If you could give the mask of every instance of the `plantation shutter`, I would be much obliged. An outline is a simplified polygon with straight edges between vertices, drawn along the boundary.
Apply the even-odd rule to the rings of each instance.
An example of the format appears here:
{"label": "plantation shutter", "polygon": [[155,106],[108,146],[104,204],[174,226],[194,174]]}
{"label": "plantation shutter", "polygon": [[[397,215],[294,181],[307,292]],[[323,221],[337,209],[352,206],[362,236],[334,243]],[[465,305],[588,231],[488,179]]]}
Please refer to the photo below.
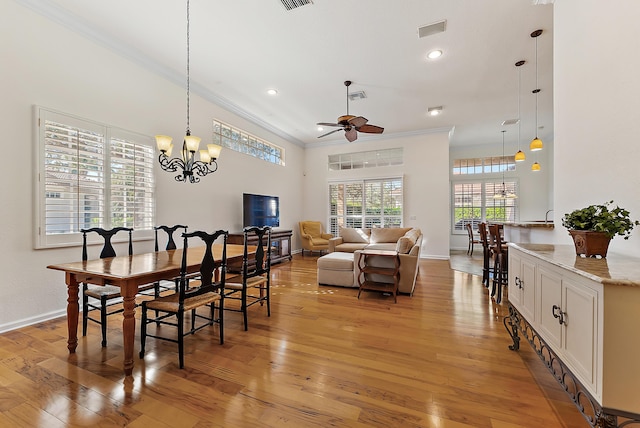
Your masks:
{"label": "plantation shutter", "polygon": [[46,234],[60,234],[78,232],[81,228],[104,227],[104,198],[105,132],[104,128],[83,124],[79,126],[67,123],[46,119],[44,123],[45,139],[44,143],[45,217],[44,221]]}

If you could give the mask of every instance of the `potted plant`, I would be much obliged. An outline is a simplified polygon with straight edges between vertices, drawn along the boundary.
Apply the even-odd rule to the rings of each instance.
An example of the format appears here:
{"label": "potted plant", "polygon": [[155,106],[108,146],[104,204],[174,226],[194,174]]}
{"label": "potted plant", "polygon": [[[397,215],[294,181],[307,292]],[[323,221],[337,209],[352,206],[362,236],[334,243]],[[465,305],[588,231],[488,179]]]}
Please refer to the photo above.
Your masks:
{"label": "potted plant", "polygon": [[564,215],[562,219],[562,225],[567,228],[574,241],[577,256],[583,254],[587,257],[599,256],[606,257],[610,240],[617,235],[623,236],[624,240],[628,239],[633,228],[640,224],[637,220],[631,220],[629,211],[619,207],[611,208],[613,200],[601,205],[591,205],[584,208],[575,210]]}

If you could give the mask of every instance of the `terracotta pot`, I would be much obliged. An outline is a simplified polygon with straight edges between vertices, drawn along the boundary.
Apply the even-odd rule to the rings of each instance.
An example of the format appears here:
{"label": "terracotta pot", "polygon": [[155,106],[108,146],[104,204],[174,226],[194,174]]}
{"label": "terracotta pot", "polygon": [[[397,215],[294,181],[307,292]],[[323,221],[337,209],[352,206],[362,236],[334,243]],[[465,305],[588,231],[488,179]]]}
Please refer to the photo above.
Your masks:
{"label": "terracotta pot", "polygon": [[575,230],[568,230],[573,239],[577,255],[584,255],[587,257],[593,257],[597,256],[606,257],[608,248],[611,238],[606,233],[602,232]]}

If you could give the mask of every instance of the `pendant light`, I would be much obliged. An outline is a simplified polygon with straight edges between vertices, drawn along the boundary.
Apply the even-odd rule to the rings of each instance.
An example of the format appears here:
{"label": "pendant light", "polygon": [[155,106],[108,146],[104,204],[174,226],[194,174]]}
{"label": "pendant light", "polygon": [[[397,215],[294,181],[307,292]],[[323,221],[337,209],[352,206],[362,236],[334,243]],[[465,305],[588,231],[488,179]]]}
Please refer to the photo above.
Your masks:
{"label": "pendant light", "polygon": [[506,130],[502,130],[502,156],[500,160],[500,168],[502,171],[502,189],[494,194],[493,199],[501,200],[508,199],[513,199],[518,198],[516,194],[511,192],[507,192],[504,178],[505,174],[506,164],[503,168],[504,154],[505,134]]}
{"label": "pendant light", "polygon": [[523,162],[526,158],[525,153],[520,149],[521,131],[521,66],[525,64],[525,60],[521,60],[515,63],[518,70],[518,142],[517,140],[518,146],[518,150],[514,157],[516,162]]}
{"label": "pendant light", "polygon": [[543,142],[539,139],[537,134],[538,128],[538,94],[540,90],[538,86],[538,37],[542,34],[543,30],[539,29],[533,32],[532,32],[530,36],[535,39],[535,43],[536,47],[535,52],[535,66],[536,88],[531,92],[535,94],[536,103],[535,112],[535,124],[536,128],[535,133],[535,138],[531,141],[530,146],[530,151],[537,151],[542,150],[543,146]]}
{"label": "pendant light", "polygon": [[[180,172],[175,177],[175,181],[195,183],[200,181],[199,177],[205,176],[216,171],[218,167],[217,162],[222,147],[215,144],[208,144],[206,150],[198,150],[201,138],[191,135],[190,128],[190,46],[189,42],[190,36],[190,2],[187,0],[186,5],[186,45],[187,49],[186,70],[186,131],[181,151],[180,157],[170,158],[173,148],[172,137],[164,135],[156,135],[156,141],[158,149],[160,153],[158,160],[161,168],[165,171],[170,172]],[[199,152],[199,160],[196,160],[196,153]]]}

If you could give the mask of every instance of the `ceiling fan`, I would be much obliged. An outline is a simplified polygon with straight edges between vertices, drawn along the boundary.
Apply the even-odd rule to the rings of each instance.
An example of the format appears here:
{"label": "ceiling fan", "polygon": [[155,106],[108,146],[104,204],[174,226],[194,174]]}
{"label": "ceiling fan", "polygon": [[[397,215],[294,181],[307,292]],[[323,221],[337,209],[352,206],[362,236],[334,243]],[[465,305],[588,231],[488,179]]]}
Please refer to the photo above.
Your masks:
{"label": "ceiling fan", "polygon": [[352,82],[348,80],[343,83],[347,89],[347,114],[339,117],[336,123],[327,123],[321,122],[316,124],[322,126],[340,127],[340,129],[333,130],[317,137],[321,138],[342,130],[344,130],[346,139],[350,142],[357,140],[357,132],[380,134],[384,131],[384,128],[374,125],[367,124],[368,120],[361,116],[357,116],[349,115],[349,99],[348,88]]}

